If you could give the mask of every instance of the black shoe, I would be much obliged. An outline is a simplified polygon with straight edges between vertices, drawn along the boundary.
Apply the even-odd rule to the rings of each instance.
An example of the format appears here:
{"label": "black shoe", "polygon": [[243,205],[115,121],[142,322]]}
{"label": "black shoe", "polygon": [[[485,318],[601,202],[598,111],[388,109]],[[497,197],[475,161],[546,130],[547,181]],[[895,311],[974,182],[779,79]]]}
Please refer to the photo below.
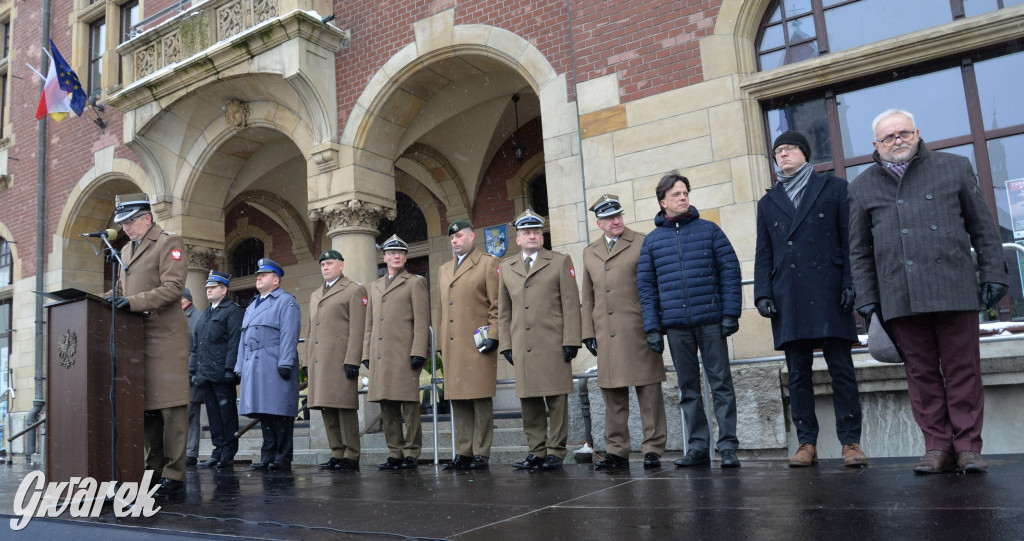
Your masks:
{"label": "black shoe", "polygon": [[337,469],[336,466],[340,463],[340,459],[332,457],[327,462],[319,464],[318,468],[322,470],[330,470]]}
{"label": "black shoe", "polygon": [[708,452],[694,449],[690,449],[684,457],[674,461],[674,465],[681,467],[688,467],[705,466],[710,464],[710,458]]}
{"label": "black shoe", "polygon": [[732,468],[738,468],[741,466],[735,450],[731,449],[720,450],[721,459],[720,464],[721,469]]}
{"label": "black shoe", "polygon": [[523,461],[512,464],[514,468],[521,469],[530,469],[538,467],[546,461],[543,457],[539,457],[532,454],[528,454],[528,455]]}
{"label": "black shoe", "polygon": [[471,457],[462,455],[456,455],[452,461],[444,465],[443,469],[448,470],[468,470],[473,459]]}
{"label": "black shoe", "polygon": [[476,455],[472,460],[469,466],[470,470],[483,470],[489,468],[489,458],[481,455]]}
{"label": "black shoe", "polygon": [[662,467],[661,466],[660,455],[656,453],[652,452],[647,452],[644,457],[644,469],[658,468]]}
{"label": "black shoe", "polygon": [[201,468],[211,468],[215,466],[220,462],[219,458],[215,458],[211,457],[211,458],[205,461],[198,463],[197,466]]}
{"label": "black shoe", "polygon": [[198,463],[198,458],[196,457],[187,457],[186,460],[186,466],[196,466]]}
{"label": "black shoe", "polygon": [[228,468],[232,468],[234,463],[234,459],[224,459],[217,463],[216,467],[219,469]]}
{"label": "black shoe", "polygon": [[154,494],[155,498],[169,497],[183,495],[185,492],[185,485],[183,481],[172,480],[168,478],[162,478],[159,487]]}
{"label": "black shoe", "polygon": [[392,470],[397,469],[402,464],[402,460],[397,458],[388,457],[385,462],[378,464],[378,469],[383,470]]}
{"label": "black shoe", "polygon": [[346,458],[342,458],[334,467],[335,470],[346,471],[359,471],[359,464],[358,460],[354,460]]}
{"label": "black shoe", "polygon": [[604,458],[604,459],[594,463],[595,469],[611,469],[628,470],[630,466],[628,458],[624,458],[611,453],[607,453]]}
{"label": "black shoe", "polygon": [[547,470],[552,470],[561,469],[563,460],[556,456],[548,454],[544,462],[541,466],[542,469]]}
{"label": "black shoe", "polygon": [[263,470],[268,468],[272,461],[268,460],[267,461],[257,462],[252,463],[251,469],[258,470]]}
{"label": "black shoe", "polygon": [[410,456],[406,456],[398,466],[398,469],[404,470],[407,469],[416,469],[418,466],[418,460],[415,458]]}
{"label": "black shoe", "polygon": [[280,471],[285,470],[291,470],[291,465],[290,461],[274,461],[269,463],[270,464],[266,467],[270,470]]}

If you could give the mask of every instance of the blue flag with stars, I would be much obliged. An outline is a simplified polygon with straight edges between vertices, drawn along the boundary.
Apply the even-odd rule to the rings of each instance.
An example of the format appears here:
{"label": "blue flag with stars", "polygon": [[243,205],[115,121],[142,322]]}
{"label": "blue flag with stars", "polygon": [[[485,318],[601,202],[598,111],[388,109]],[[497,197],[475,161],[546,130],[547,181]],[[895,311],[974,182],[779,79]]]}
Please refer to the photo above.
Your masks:
{"label": "blue flag with stars", "polygon": [[70,107],[77,115],[81,116],[87,101],[87,97],[77,76],[62,56],[51,38],[50,43],[51,51],[54,61],[60,88],[65,91],[71,93]]}

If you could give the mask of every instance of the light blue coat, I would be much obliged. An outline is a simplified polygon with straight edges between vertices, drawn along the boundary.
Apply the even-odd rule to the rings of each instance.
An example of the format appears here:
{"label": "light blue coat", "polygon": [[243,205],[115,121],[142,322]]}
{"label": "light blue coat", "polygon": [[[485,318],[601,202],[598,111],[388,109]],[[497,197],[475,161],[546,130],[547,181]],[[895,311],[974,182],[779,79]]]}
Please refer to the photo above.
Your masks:
{"label": "light blue coat", "polygon": [[[296,297],[279,288],[271,292],[258,306],[255,299],[247,308],[244,315],[235,372],[241,374],[240,396],[238,412],[243,415],[269,414],[296,417],[298,408],[298,383],[299,377],[297,347],[301,325],[301,314]],[[283,365],[291,368],[291,379],[286,381],[280,377],[277,369]]]}

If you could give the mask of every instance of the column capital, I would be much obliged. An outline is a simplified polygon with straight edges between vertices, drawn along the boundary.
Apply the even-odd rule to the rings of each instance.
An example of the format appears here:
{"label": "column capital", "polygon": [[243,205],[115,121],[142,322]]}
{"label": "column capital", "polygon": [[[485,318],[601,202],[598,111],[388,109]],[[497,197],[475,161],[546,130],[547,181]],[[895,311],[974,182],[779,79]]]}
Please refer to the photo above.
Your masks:
{"label": "column capital", "polygon": [[222,250],[217,249],[204,246],[186,244],[188,259],[188,269],[191,271],[201,271],[205,273],[211,268],[214,261],[220,259],[223,254]]}
{"label": "column capital", "polygon": [[369,203],[358,199],[350,199],[339,203],[309,210],[309,218],[313,221],[322,220],[326,223],[329,237],[333,237],[344,232],[365,232],[376,236],[378,227],[382,219],[393,220],[397,215],[396,210],[373,203]]}

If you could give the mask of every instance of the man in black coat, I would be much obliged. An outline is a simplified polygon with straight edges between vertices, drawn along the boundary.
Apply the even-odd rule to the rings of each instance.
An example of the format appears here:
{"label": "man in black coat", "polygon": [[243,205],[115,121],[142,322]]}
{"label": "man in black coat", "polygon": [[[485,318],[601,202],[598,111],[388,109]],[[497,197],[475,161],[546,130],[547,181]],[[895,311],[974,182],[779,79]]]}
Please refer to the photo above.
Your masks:
{"label": "man in black coat", "polygon": [[[204,400],[202,389],[190,385],[190,402],[188,406],[189,425],[186,452],[186,466],[193,466],[197,464],[201,429],[201,407]],[[202,314],[193,303],[193,297],[188,287],[183,290],[181,302],[183,310],[187,318],[190,340]]]}
{"label": "man in black coat", "polygon": [[230,275],[211,270],[206,285],[206,292],[210,305],[202,315],[193,334],[190,356],[190,374],[193,386],[203,389],[214,450],[207,461],[199,463],[199,467],[230,467],[238,448],[238,442],[233,435],[238,429],[238,414],[236,402],[236,389],[237,379],[234,370],[237,356],[244,310],[227,297]]}
{"label": "man in black coat", "polygon": [[852,311],[854,295],[849,259],[847,181],[829,173],[816,173],[808,161],[811,155],[808,140],[799,132],[789,131],[780,135],[773,144],[774,159],[780,170],[777,184],[762,197],[757,206],[757,238],[755,258],[755,303],[761,316],[771,318],[775,348],[784,350],[788,366],[791,415],[797,431],[799,446],[789,463],[792,468],[816,465],[818,425],[814,410],[812,367],[814,349],[821,347],[832,381],[836,425],[845,466],[866,466],[867,458],[860,447],[862,413],[850,348],[857,337]]}

